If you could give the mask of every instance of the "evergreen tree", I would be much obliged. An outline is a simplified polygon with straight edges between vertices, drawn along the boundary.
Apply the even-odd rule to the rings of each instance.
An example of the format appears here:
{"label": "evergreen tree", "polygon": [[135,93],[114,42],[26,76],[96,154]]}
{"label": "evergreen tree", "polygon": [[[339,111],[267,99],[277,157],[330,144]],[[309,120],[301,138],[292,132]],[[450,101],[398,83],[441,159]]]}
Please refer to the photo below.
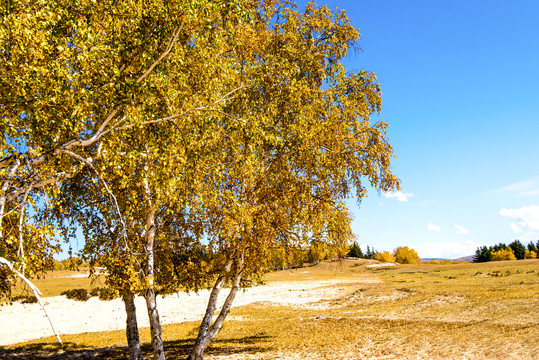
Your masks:
{"label": "evergreen tree", "polygon": [[515,256],[517,260],[524,259],[525,255],[525,251],[526,249],[522,243],[517,239],[510,243],[509,246],[512,249]]}
{"label": "evergreen tree", "polygon": [[473,258],[473,262],[487,262],[491,261],[492,257],[492,254],[491,249],[486,246],[480,246],[482,247],[478,247]]}
{"label": "evergreen tree", "polygon": [[354,241],[350,248],[348,255],[349,257],[364,258],[364,256],[360,247],[357,243],[357,242]]}
{"label": "evergreen tree", "polygon": [[364,257],[366,259],[374,259],[376,254],[377,254],[376,250],[373,248],[372,250],[367,244],[367,250]]}
{"label": "evergreen tree", "polygon": [[507,245],[503,243],[499,243],[499,244],[494,245],[490,247],[490,251],[493,252],[501,250],[507,250],[508,246]]}

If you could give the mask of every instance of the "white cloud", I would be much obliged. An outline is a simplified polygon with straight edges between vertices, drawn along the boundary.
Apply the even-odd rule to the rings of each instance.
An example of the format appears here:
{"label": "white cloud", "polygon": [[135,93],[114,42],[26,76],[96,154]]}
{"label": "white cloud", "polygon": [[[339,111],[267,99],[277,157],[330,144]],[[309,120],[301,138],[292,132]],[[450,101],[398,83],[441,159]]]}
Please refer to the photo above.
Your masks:
{"label": "white cloud", "polygon": [[499,213],[502,216],[508,217],[516,220],[522,228],[527,228],[531,230],[539,230],[539,206],[535,205],[531,205],[516,209],[510,209],[502,208]]}
{"label": "white cloud", "polygon": [[518,224],[514,223],[513,223],[510,225],[512,230],[515,234],[520,233],[523,231],[519,226]]}
{"label": "white cloud", "polygon": [[452,241],[450,242],[441,242],[429,242],[419,246],[415,246],[414,248],[418,253],[419,256],[423,258],[438,258],[453,259],[465,256],[473,255],[477,249],[480,245],[473,241],[457,242]]}
{"label": "white cloud", "polygon": [[412,197],[415,195],[412,193],[404,193],[400,191],[399,191],[391,193],[383,192],[381,194],[387,198],[394,198],[398,201],[403,202],[408,202],[408,198]]}
{"label": "white cloud", "polygon": [[433,224],[432,223],[428,223],[427,228],[428,230],[432,231],[441,232],[441,227]]}
{"label": "white cloud", "polygon": [[525,180],[511,184],[500,189],[498,191],[516,192],[518,196],[528,196],[539,195],[539,177],[535,177],[530,179]]}
{"label": "white cloud", "polygon": [[499,214],[504,217],[508,217],[515,220],[517,220],[510,225],[514,233],[521,233],[525,232],[524,235],[519,235],[520,241],[535,241],[539,236],[539,206],[535,205],[531,205],[515,209],[508,209],[504,208],[500,210]]}
{"label": "white cloud", "polygon": [[469,230],[455,223],[454,225],[457,229],[457,233],[460,234],[469,234]]}

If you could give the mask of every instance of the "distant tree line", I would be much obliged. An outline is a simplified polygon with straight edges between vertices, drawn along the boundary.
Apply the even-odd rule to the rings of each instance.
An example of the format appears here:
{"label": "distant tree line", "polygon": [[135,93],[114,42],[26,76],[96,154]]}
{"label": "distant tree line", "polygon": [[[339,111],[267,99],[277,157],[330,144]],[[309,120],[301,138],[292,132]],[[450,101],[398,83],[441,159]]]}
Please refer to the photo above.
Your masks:
{"label": "distant tree line", "polygon": [[364,254],[362,250],[358,243],[354,241],[350,247],[349,249],[348,256],[349,257],[361,258],[366,259],[374,259],[377,253],[378,253],[374,248],[370,248],[367,244],[367,249],[365,253]]}
{"label": "distant tree line", "polygon": [[417,264],[420,260],[420,258],[415,250],[411,249],[406,246],[398,247],[391,252],[387,251],[381,252],[376,251],[374,248],[370,248],[367,244],[367,249],[364,254],[357,242],[353,242],[349,249],[348,256],[352,257],[368,259],[374,259],[383,262],[397,262],[403,264]]}
{"label": "distant tree line", "polygon": [[517,239],[508,245],[501,243],[491,246],[482,246],[477,248],[473,260],[475,262],[483,262],[496,261],[509,260],[532,259],[538,257],[539,239],[536,243],[530,242],[526,247]]}

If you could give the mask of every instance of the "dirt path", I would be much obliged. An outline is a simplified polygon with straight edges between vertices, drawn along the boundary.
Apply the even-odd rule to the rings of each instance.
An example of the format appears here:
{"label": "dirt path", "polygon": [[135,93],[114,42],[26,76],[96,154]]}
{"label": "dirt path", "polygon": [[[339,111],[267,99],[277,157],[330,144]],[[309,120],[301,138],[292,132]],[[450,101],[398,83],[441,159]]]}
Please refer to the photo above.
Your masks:
{"label": "dirt path", "polygon": [[[111,301],[101,301],[94,297],[86,302],[81,302],[68,299],[64,296],[43,298],[47,308],[53,319],[56,327],[60,334],[73,334],[85,332],[94,332],[124,329],[126,317],[123,302],[119,299]],[[338,287],[332,285],[349,283],[345,280],[324,280],[305,282],[277,282],[262,286],[257,286],[238,293],[233,306],[239,306],[261,301],[267,301],[276,303],[298,305],[313,303],[323,300],[329,300],[342,295]],[[0,307],[0,345],[7,345],[53,335],[49,323],[38,304],[22,304],[16,301],[12,306],[6,305]],[[197,293],[180,293],[158,297],[158,304],[162,323],[167,324],[201,320],[210,291],[204,290]],[[137,317],[140,327],[149,327],[144,299],[138,296],[135,301],[137,309]],[[222,300],[227,295],[221,295]]]}

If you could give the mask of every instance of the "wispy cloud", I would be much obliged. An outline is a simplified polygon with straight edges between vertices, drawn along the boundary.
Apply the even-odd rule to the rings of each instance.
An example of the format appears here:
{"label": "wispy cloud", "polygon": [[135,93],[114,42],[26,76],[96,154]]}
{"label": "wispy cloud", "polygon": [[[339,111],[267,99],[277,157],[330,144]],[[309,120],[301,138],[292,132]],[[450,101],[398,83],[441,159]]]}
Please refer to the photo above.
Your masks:
{"label": "wispy cloud", "polygon": [[519,224],[514,223],[513,222],[510,226],[512,230],[515,234],[521,233],[523,230],[517,225]]}
{"label": "wispy cloud", "polygon": [[469,230],[455,223],[454,226],[455,226],[457,230],[457,234],[469,234]]}
{"label": "wispy cloud", "polygon": [[502,188],[498,189],[498,191],[513,192],[517,194],[515,195],[522,196],[526,196],[539,195],[539,177],[533,177],[535,178],[528,179],[511,184]]}
{"label": "wispy cloud", "polygon": [[412,193],[404,193],[400,191],[396,191],[398,192],[393,192],[389,193],[385,192],[382,192],[382,195],[387,198],[393,198],[401,202],[408,202],[408,198],[412,197],[415,195]]}
{"label": "wispy cloud", "polygon": [[514,233],[521,233],[526,232],[524,235],[520,236],[521,240],[527,241],[528,240],[535,240],[539,235],[539,206],[535,205],[531,205],[515,209],[508,209],[504,208],[500,210],[499,215],[510,218],[516,220],[510,226]]}
{"label": "wispy cloud", "polygon": [[441,227],[433,224],[429,222],[427,225],[427,229],[431,231],[440,232],[441,232]]}

